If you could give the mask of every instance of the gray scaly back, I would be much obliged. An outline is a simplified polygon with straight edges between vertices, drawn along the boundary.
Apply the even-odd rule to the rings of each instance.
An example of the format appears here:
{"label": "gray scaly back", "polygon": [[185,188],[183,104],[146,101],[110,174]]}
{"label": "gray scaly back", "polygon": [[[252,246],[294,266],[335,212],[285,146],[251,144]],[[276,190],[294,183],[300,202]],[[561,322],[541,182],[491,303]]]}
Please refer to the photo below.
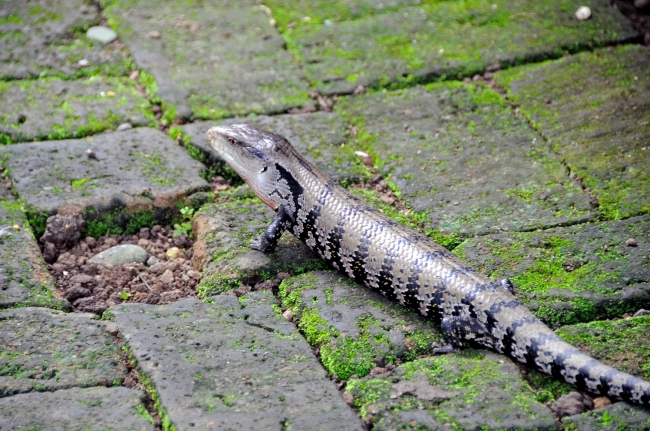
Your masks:
{"label": "gray scaly back", "polygon": [[206,133],[211,145],[219,154],[244,180],[261,200],[278,212],[277,216],[262,237],[251,245],[264,252],[273,249],[284,230],[288,230],[334,267],[360,283],[427,316],[440,321],[444,334],[453,347],[461,347],[466,342],[472,342],[508,355],[518,361],[573,384],[582,390],[643,405],[650,406],[650,383],[601,363],[564,342],[516,299],[507,283],[496,283],[468,265],[446,249],[415,231],[401,225],[368,206],[339,186],[296,152],[287,140],[281,136],[242,124],[225,127],[213,127]]}

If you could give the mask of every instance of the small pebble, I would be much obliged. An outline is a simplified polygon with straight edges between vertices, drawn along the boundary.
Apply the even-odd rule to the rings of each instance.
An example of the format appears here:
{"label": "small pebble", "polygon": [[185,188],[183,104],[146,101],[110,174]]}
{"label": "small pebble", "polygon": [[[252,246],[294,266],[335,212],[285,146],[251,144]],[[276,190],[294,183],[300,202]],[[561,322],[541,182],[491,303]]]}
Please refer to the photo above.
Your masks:
{"label": "small pebble", "polygon": [[101,43],[107,44],[115,40],[118,36],[116,32],[111,29],[107,27],[101,26],[93,26],[88,29],[86,35],[88,39],[99,41]]}
{"label": "small pebble", "polygon": [[159,31],[154,30],[154,31],[149,32],[148,36],[153,39],[159,39],[161,35]]}
{"label": "small pebble", "polygon": [[636,247],[638,245],[636,240],[634,238],[630,238],[626,240],[626,245],[632,247]]}
{"label": "small pebble", "polygon": [[83,59],[78,62],[79,66],[86,67],[84,66],[88,66],[89,62],[87,59]]}
{"label": "small pebble", "polygon": [[650,5],[650,0],[634,0],[634,6],[639,9],[643,9]]}
{"label": "small pebble", "polygon": [[580,6],[575,13],[576,18],[581,21],[589,19],[591,16],[591,10],[589,7],[585,6]]}
{"label": "small pebble", "polygon": [[137,71],[133,71],[129,76],[129,79],[134,80],[135,80],[139,79],[140,75],[139,71],[135,70]]}
{"label": "small pebble", "polygon": [[121,123],[116,129],[116,131],[120,132],[121,131],[125,131],[133,128],[133,126],[129,123]]}
{"label": "small pebble", "polygon": [[160,262],[158,258],[154,256],[150,256],[146,263],[147,266],[152,266]]}
{"label": "small pebble", "polygon": [[123,244],[112,247],[92,257],[89,261],[100,265],[113,266],[113,267],[129,263],[145,263],[148,258],[148,254],[146,250],[136,245],[128,244]]}
{"label": "small pebble", "polygon": [[173,259],[177,258],[180,254],[180,249],[177,247],[170,247],[165,253],[168,259]]}
{"label": "small pebble", "polygon": [[174,281],[174,277],[173,272],[168,269],[160,276],[159,281],[166,284],[170,284]]}
{"label": "small pebble", "polygon": [[107,332],[112,335],[117,335],[119,329],[118,325],[114,322],[107,322],[105,326],[106,332]]}
{"label": "small pebble", "polygon": [[294,316],[293,311],[289,309],[288,309],[282,313],[283,317],[288,321],[292,321]]}
{"label": "small pebble", "polygon": [[606,397],[598,397],[593,400],[594,408],[594,410],[598,410],[609,406],[612,404],[610,399]]}

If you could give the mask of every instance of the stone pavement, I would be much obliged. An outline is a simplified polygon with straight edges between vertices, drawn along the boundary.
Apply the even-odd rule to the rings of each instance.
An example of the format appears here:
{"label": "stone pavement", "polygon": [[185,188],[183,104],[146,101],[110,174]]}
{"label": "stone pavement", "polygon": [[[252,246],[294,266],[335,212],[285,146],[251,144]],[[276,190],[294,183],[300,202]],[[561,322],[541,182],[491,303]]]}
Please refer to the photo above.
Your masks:
{"label": "stone pavement", "polygon": [[[432,355],[431,348],[445,343],[436,325],[335,273],[287,233],[274,253],[263,254],[248,248],[248,240],[264,230],[273,216],[208,146],[203,134],[212,124],[246,122],[285,135],[301,153],[360,198],[399,221],[421,231],[495,279],[510,277],[519,299],[567,341],[602,361],[650,380],[648,333],[650,290],[650,55],[628,21],[606,0],[586,0],[593,16],[584,22],[573,17],[579,3],[568,1],[293,0],[188,2],[141,0],[14,0],[0,3],[0,429],[103,429],[440,430],[630,430],[650,428],[650,410],[599,399],[594,411],[573,410],[560,420],[554,415],[574,389],[489,351],[468,349],[453,355]],[[202,273],[195,297],[163,305],[136,302],[123,292],[123,302],[99,316],[75,312],[58,289],[42,257],[40,240],[49,215],[81,213],[87,223],[83,237],[134,233],[157,224],[178,224],[191,214],[195,244],[191,264]],[[118,38],[108,44],[86,37],[87,28],[99,25],[113,28]]]}

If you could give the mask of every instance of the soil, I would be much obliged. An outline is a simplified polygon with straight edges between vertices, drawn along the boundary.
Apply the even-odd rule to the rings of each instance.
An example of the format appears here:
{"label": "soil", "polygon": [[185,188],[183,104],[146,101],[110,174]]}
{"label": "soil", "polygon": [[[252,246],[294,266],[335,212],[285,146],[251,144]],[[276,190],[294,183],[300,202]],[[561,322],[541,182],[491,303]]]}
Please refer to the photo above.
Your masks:
{"label": "soil", "polygon": [[617,8],[629,19],[640,34],[644,44],[650,48],[650,0],[612,0],[612,4]]}
{"label": "soil", "polygon": [[[86,237],[71,247],[67,245],[57,249],[59,255],[55,262],[48,266],[63,296],[70,301],[75,311],[101,313],[110,307],[123,302],[138,302],[152,304],[162,304],[176,301],[182,298],[196,295],[196,287],[201,275],[191,266],[192,248],[192,240],[185,234],[174,236],[172,228],[157,225],[152,228],[144,228],[136,235],[110,235],[98,238]],[[134,244],[143,247],[151,256],[148,262],[149,266],[142,264],[129,264],[111,268],[105,268],[89,261],[90,257],[119,244]],[[181,251],[176,258],[169,258],[165,253],[173,247],[177,247]]]}

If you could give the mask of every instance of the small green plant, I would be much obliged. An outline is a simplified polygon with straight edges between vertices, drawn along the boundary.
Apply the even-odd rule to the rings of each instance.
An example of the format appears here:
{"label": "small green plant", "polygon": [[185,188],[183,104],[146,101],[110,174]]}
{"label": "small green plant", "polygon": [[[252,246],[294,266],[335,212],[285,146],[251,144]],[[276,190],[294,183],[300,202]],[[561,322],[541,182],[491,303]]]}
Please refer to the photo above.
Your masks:
{"label": "small green plant", "polygon": [[185,234],[186,235],[191,236],[192,229],[192,225],[191,220],[194,214],[195,209],[191,207],[186,206],[180,209],[182,217],[185,221],[178,223],[174,224],[174,229],[173,236],[175,237],[179,235]]}
{"label": "small green plant", "polygon": [[127,300],[133,295],[127,292],[123,291],[121,293],[121,298],[126,301]]}

